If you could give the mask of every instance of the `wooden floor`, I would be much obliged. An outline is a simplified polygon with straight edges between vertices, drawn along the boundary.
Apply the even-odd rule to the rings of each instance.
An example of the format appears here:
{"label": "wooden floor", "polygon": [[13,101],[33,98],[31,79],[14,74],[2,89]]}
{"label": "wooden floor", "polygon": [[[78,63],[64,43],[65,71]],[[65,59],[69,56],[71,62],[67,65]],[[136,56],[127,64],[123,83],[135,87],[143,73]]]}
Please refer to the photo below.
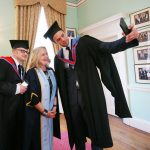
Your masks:
{"label": "wooden floor", "polygon": [[[124,124],[121,119],[111,116],[109,116],[110,125],[113,141],[114,146],[111,148],[104,149],[107,150],[150,150],[150,134],[137,129],[131,127]],[[61,131],[67,131],[66,124],[66,122],[63,114],[61,114]],[[87,141],[90,142],[90,140]]]}

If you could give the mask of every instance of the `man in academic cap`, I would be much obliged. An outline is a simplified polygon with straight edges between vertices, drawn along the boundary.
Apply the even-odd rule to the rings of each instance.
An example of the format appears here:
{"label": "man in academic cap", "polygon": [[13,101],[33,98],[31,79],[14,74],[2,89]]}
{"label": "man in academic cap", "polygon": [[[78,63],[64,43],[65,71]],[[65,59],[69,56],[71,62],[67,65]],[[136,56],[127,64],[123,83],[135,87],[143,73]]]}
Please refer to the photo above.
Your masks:
{"label": "man in academic cap", "polygon": [[24,109],[23,94],[27,91],[27,87],[21,84],[23,80],[24,74],[24,70],[22,66],[23,62],[25,62],[27,59],[29,51],[28,41],[26,40],[10,40],[10,42],[12,49],[12,56],[8,57],[0,57],[0,150],[21,150],[22,141],[23,135],[22,136],[23,130],[23,115]]}
{"label": "man in academic cap", "polygon": [[[59,27],[57,22],[54,22],[52,26],[47,31],[44,36],[62,47],[58,52],[54,60],[56,76],[58,85],[63,108],[67,124],[70,145],[71,149],[75,143],[76,150],[85,150],[86,137],[90,137],[92,145],[91,143],[92,150],[103,150],[103,148],[107,148],[113,146],[110,130],[108,119],[106,103],[101,81],[106,86],[111,93],[115,100],[115,114],[122,118],[131,117],[131,116],[126,100],[121,83],[114,61],[111,54],[123,51],[127,49],[138,45],[138,33],[136,29],[132,26],[128,27],[131,29],[131,33],[114,42],[104,42],[87,35],[82,37],[78,37],[70,41],[64,31]],[[99,68],[101,75],[101,80],[98,73],[97,68]]]}

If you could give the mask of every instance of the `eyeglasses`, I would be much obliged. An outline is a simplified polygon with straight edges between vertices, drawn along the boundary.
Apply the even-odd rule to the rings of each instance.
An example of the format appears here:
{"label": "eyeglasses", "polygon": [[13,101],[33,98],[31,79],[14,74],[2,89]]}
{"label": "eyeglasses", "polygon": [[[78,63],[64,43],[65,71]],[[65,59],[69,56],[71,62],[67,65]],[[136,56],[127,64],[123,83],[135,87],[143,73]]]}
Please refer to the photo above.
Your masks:
{"label": "eyeglasses", "polygon": [[21,53],[26,54],[24,53],[29,54],[30,54],[30,52],[24,49],[22,49],[18,48],[17,51],[18,49]]}

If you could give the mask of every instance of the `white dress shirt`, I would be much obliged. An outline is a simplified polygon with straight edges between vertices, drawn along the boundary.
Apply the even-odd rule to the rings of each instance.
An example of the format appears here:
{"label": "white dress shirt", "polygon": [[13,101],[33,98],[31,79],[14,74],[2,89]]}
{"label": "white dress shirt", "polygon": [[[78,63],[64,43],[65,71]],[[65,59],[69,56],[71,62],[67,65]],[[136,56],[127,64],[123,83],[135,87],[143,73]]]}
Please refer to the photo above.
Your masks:
{"label": "white dress shirt", "polygon": [[[63,51],[63,54],[65,59],[69,59],[69,52],[70,51],[66,50],[66,47],[62,47]],[[71,39],[69,39],[69,43],[67,47],[69,47],[71,50]],[[69,68],[69,63],[66,62],[65,64],[65,68]]]}
{"label": "white dress shirt", "polygon": [[[16,90],[15,95],[19,94],[20,92],[20,83],[19,83],[17,84],[16,85]],[[12,57],[16,65],[18,71],[18,67],[19,63],[12,55]]]}

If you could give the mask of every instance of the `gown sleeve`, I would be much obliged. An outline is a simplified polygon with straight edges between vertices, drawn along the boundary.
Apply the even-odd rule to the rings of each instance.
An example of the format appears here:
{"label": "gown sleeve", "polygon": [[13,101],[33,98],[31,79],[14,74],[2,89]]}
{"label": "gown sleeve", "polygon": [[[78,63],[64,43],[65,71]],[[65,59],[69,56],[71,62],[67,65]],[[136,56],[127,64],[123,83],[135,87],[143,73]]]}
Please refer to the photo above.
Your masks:
{"label": "gown sleeve", "polygon": [[30,70],[27,72],[26,79],[29,85],[28,84],[28,89],[26,93],[26,105],[33,106],[37,104],[41,101],[40,95],[39,91],[40,92],[38,88],[39,87],[38,82],[38,78],[36,73],[34,69],[33,69],[31,70]]}
{"label": "gown sleeve", "polygon": [[15,95],[16,89],[16,84],[11,82],[7,81],[6,77],[9,72],[8,71],[7,65],[6,62],[5,62],[2,60],[0,60],[0,93],[4,95]]}
{"label": "gown sleeve", "polygon": [[93,37],[89,36],[84,36],[84,40],[87,45],[88,48],[89,46],[91,50],[92,47],[92,51],[89,52],[91,53],[95,53],[96,51],[102,53],[112,54],[123,51],[129,48],[136,46],[138,46],[139,43],[137,39],[134,40],[130,42],[126,43],[125,41],[125,37],[122,37],[122,38],[115,41],[109,42],[104,42],[97,39]]}
{"label": "gown sleeve", "polygon": [[[79,40],[81,46],[84,50],[83,52],[87,57],[88,55],[89,62],[93,63],[92,64],[92,66],[98,67],[100,71],[101,76],[101,80],[106,87],[111,93],[111,94],[115,99],[115,112],[118,116],[122,118],[127,117],[131,117],[130,111],[129,111],[126,100],[123,90],[121,82],[115,63],[111,54],[123,51],[134,46],[136,46],[138,45],[138,41],[136,40],[134,40],[128,43],[125,42],[125,37],[113,42],[103,42],[96,39],[92,37],[88,36],[83,39],[84,42],[80,42]],[[86,48],[82,47],[86,45]]]}

